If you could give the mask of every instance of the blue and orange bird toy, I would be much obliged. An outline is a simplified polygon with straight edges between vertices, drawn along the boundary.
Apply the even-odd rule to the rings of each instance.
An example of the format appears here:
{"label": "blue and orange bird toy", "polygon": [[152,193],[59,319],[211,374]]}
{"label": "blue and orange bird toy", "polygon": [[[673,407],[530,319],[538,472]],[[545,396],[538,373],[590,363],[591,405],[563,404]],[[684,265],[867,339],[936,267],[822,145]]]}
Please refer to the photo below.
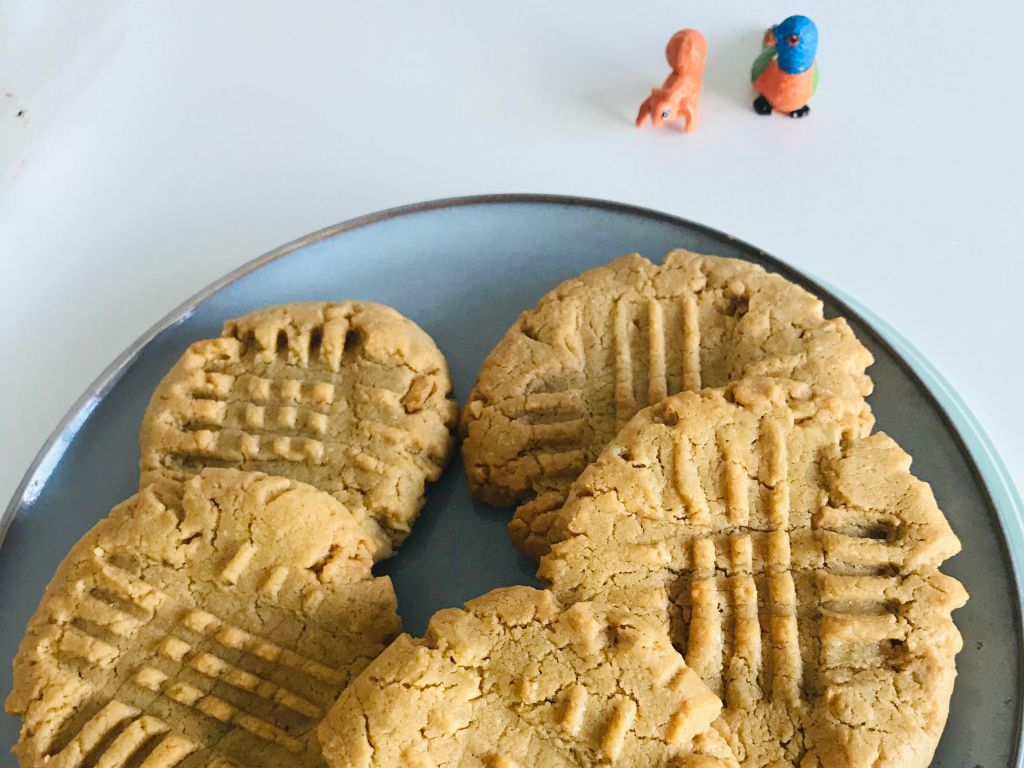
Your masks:
{"label": "blue and orange bird toy", "polygon": [[761,115],[769,115],[773,110],[789,114],[793,118],[802,118],[810,112],[808,102],[817,89],[819,74],[815,59],[818,41],[818,30],[813,21],[806,16],[794,15],[766,31],[762,51],[753,64],[751,78],[754,88],[759,94],[753,103],[754,110]]}

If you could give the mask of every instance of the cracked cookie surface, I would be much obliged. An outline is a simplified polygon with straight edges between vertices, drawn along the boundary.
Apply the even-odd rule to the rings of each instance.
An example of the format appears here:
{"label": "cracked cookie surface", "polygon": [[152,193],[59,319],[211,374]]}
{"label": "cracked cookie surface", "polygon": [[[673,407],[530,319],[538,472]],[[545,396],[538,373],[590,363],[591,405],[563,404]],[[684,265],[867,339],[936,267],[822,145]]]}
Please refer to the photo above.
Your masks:
{"label": "cracked cookie surface", "polygon": [[802,288],[749,262],[674,250],[659,265],[633,253],[563,283],[542,298],[534,309],[524,312],[485,360],[462,416],[463,456],[473,496],[493,505],[518,507],[508,529],[517,547],[535,558],[545,553],[554,534],[548,531],[566,497],[569,485],[638,410],[675,393],[725,385],[728,381],[750,375],[782,376],[823,386],[841,396],[857,414],[865,434],[874,420],[864,399],[872,390],[865,370],[873,360],[842,318],[825,320],[821,301]]}
{"label": "cracked cookie surface", "polygon": [[452,398],[447,362],[430,337],[418,326],[388,306],[348,301],[340,303],[312,302],[267,307],[226,323],[221,338],[195,342],[158,386],[147,409],[140,434],[140,486],[166,479],[181,480],[208,466],[258,471],[302,481],[333,494],[364,524],[376,544],[375,560],[388,556],[407,535],[424,502],[425,482],[437,480],[451,455],[457,408]]}
{"label": "cracked cookie surface", "polygon": [[119,505],[77,543],[59,567],[29,625],[14,662],[14,685],[5,708],[22,718],[21,734],[14,750],[23,768],[88,766],[148,768],[254,768],[323,766],[314,730],[341,690],[398,634],[400,627],[391,581],[371,575],[373,544],[353,516],[330,494],[288,479],[226,469],[209,469],[183,483],[151,486]]}
{"label": "cracked cookie surface", "polygon": [[349,686],[318,729],[325,757],[331,768],[411,767],[418,768],[571,768],[603,765],[692,768],[735,768],[736,763],[721,736],[709,728],[722,704],[675,653],[663,629],[622,609],[584,602],[565,609],[548,592],[522,587],[495,590],[466,604],[465,609],[446,609],[434,615],[423,640],[402,635]]}
{"label": "cracked cookie surface", "polygon": [[968,597],[960,583],[936,569],[960,548],[928,485],[910,474],[910,457],[883,433],[859,437],[860,426],[839,398],[801,383],[775,379],[752,379],[697,393],[681,393],[639,413],[574,484],[558,525],[563,537],[542,560],[538,574],[562,601],[597,600],[624,605],[669,627],[674,645],[726,705],[716,724],[744,768],[795,766],[802,768],[918,768],[929,764],[945,723],[955,675],[954,657],[963,643],[950,615]]}

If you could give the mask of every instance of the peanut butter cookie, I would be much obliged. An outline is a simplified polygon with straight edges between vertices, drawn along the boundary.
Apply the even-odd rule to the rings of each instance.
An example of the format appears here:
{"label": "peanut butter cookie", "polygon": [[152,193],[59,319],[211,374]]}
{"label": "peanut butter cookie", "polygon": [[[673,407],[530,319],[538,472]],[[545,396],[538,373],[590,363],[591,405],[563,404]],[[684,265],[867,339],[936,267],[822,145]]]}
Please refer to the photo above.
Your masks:
{"label": "peanut butter cookie", "polygon": [[842,398],[857,415],[865,434],[874,422],[864,398],[873,388],[865,370],[873,360],[842,318],[825,320],[821,301],[800,287],[751,263],[675,250],[659,266],[634,253],[562,283],[521,316],[486,359],[462,417],[463,455],[473,496],[493,505],[519,505],[509,528],[514,542],[526,553],[537,558],[549,549],[550,526],[563,502],[570,484],[637,411],[671,394],[722,385],[748,375],[782,376],[822,386]]}
{"label": "peanut butter cookie", "polygon": [[936,569],[960,547],[927,485],[910,474],[910,457],[883,433],[860,437],[861,425],[841,398],[803,383],[771,378],[740,381],[726,387],[676,395],[638,413],[574,484],[556,527],[562,538],[542,560],[539,573],[562,602],[597,600],[626,606],[669,627],[676,649],[726,705],[716,725],[744,767],[871,766],[875,768],[922,768],[930,763],[946,719],[955,675],[954,657],[963,642],[949,615],[968,597],[960,583]]}
{"label": "peanut butter cookie", "polygon": [[324,765],[313,731],[343,689],[400,631],[391,580],[371,576],[373,544],[355,518],[330,494],[287,479],[225,469],[208,469],[179,486],[169,482],[147,488],[118,506],[77,543],[57,571],[29,625],[14,662],[14,685],[5,708],[22,718],[21,734],[14,750],[23,768],[95,766],[161,768],[210,766],[244,768]]}
{"label": "peanut butter cookie", "polygon": [[365,302],[336,303],[299,303],[265,308],[226,323],[221,338],[195,342],[159,385],[146,412],[140,436],[141,486],[168,478],[179,481],[208,466],[258,471],[304,481],[337,497],[364,524],[376,544],[375,559],[387,557],[406,536],[424,503],[425,483],[438,479],[451,454],[457,407],[450,398],[451,382],[445,358],[425,331],[389,307]]}
{"label": "peanut butter cookie", "polygon": [[409,767],[457,768],[576,768],[594,766],[728,768],[737,766],[722,737],[708,728],[722,705],[673,649],[664,630],[621,609],[583,602],[564,610],[549,592],[516,587],[496,590],[457,609],[442,610],[432,618],[424,640],[402,635],[354,681],[318,729],[325,757],[332,768]]}

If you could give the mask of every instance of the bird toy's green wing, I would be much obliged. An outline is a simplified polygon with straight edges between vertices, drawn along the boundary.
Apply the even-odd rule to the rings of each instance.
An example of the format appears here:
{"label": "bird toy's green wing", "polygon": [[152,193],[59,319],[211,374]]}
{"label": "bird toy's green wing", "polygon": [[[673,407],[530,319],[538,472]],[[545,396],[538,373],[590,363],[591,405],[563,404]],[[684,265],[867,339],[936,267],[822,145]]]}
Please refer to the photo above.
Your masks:
{"label": "bird toy's green wing", "polygon": [[814,66],[813,81],[812,90],[812,94],[816,92],[818,88],[820,75],[820,71],[819,67],[815,61]]}
{"label": "bird toy's green wing", "polygon": [[751,83],[755,82],[775,57],[776,53],[776,46],[765,46],[762,51],[755,60],[752,66],[751,73]]}

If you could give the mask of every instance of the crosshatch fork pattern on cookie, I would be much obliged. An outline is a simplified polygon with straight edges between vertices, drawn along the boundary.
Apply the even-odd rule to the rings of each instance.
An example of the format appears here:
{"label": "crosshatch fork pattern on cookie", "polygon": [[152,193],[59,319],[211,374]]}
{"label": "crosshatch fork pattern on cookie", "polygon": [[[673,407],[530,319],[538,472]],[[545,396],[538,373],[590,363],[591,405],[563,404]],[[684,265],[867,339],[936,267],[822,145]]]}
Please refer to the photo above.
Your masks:
{"label": "crosshatch fork pattern on cookie", "polygon": [[15,688],[7,707],[23,716],[24,726],[16,750],[24,766],[188,768],[209,765],[261,768],[274,765],[321,766],[313,731],[345,685],[397,634],[399,626],[390,581],[370,575],[372,546],[361,528],[341,504],[324,492],[280,478],[214,468],[190,480],[179,498],[159,500],[168,488],[148,489],[121,505],[78,544],[60,568],[28,630],[15,664]]}
{"label": "crosshatch fork pattern on cookie", "polygon": [[157,389],[145,417],[140,439],[142,484],[166,477],[182,479],[208,466],[226,466],[292,477],[330,492],[362,519],[381,547],[377,558],[388,555],[393,545],[404,539],[423,502],[424,483],[438,479],[450,454],[456,405],[449,399],[451,385],[444,357],[421,329],[389,308],[372,304],[347,302],[340,304],[295,304],[261,310],[226,324],[223,337],[194,343]]}
{"label": "crosshatch fork pattern on cookie", "polygon": [[540,574],[562,599],[602,599],[634,606],[665,621],[686,661],[726,703],[721,724],[743,765],[792,765],[861,744],[884,766],[927,765],[944,724],[954,674],[953,657],[962,643],[949,614],[967,598],[961,584],[937,571],[937,566],[960,548],[926,485],[909,474],[909,457],[885,434],[861,438],[835,398],[800,384],[762,380],[697,394],[681,395],[638,415],[574,486],[560,522],[565,537],[542,562]]}
{"label": "crosshatch fork pattern on cookie", "polygon": [[829,388],[858,413],[860,431],[868,432],[873,420],[864,398],[872,389],[865,370],[873,359],[842,319],[824,319],[822,303],[803,289],[750,263],[680,251],[672,251],[659,266],[637,255],[626,256],[561,284],[521,317],[489,355],[470,394],[462,423],[466,469],[474,496],[494,505],[518,505],[509,529],[515,543],[528,554],[539,558],[559,533],[550,530],[572,482],[635,413],[671,394],[725,385],[731,380],[752,375],[785,376]]}

